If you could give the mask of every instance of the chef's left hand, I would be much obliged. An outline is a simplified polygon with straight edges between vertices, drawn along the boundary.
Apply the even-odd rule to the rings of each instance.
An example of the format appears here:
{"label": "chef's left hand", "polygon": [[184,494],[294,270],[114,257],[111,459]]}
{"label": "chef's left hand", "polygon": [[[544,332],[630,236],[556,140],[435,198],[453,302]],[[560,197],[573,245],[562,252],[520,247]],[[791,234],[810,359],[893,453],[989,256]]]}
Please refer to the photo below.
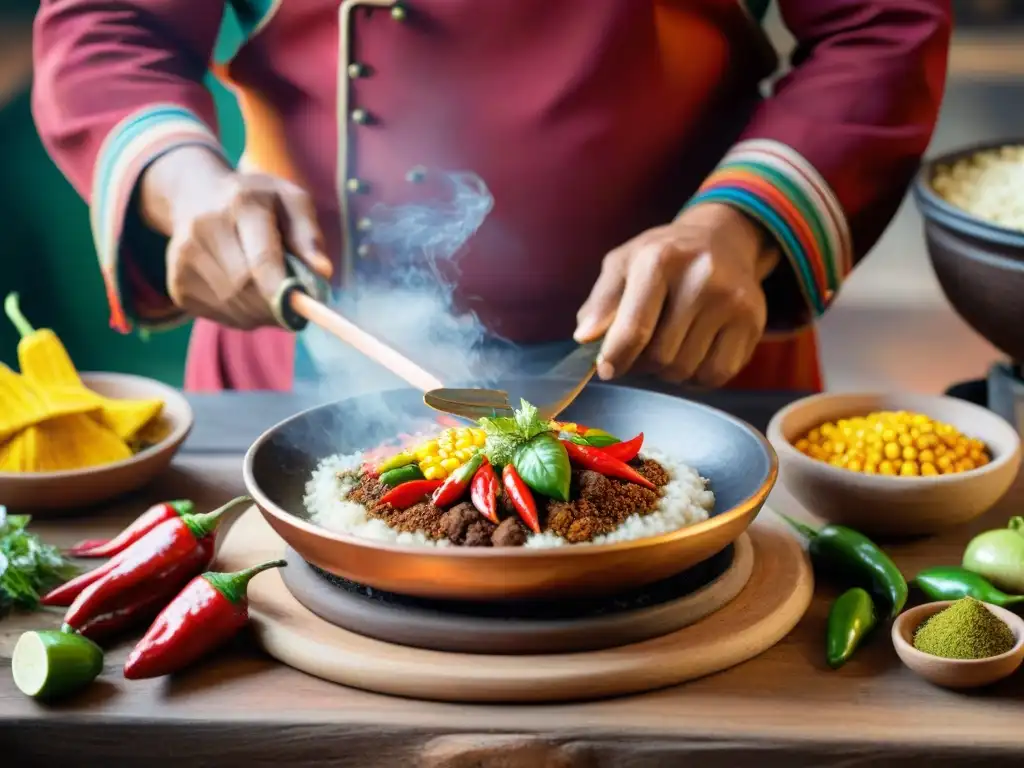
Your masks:
{"label": "chef's left hand", "polygon": [[646,231],[605,256],[600,277],[579,312],[575,339],[581,343],[605,336],[598,368],[601,379],[615,378],[634,368],[673,382],[691,381],[709,387],[721,386],[737,374],[749,360],[764,331],[767,314],[766,299],[761,285],[778,261],[777,249],[766,245],[768,238],[759,225],[737,210],[714,202],[689,207],[671,224]]}

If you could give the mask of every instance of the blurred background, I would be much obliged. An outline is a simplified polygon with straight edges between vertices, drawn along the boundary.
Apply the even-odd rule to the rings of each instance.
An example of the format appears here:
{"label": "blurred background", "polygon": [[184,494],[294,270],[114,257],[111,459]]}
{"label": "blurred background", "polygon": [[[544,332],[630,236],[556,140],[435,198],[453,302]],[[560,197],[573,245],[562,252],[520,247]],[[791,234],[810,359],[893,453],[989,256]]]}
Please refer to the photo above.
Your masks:
{"label": "blurred background", "polygon": [[[30,29],[34,0],[0,0],[0,294],[20,290],[23,308],[36,325],[57,329],[80,369],[135,372],[180,386],[188,334],[186,328],[142,338],[116,334],[108,328],[107,308],[90,235],[87,208],[46,156],[32,123],[28,90],[32,77]],[[956,380],[982,376],[999,354],[958,319],[948,305],[929,266],[922,239],[920,218],[909,199],[883,239],[846,285],[836,305],[821,324],[824,367],[831,388],[903,388],[937,393]],[[934,153],[969,143],[1024,135],[1024,3],[1019,0],[954,0],[957,23],[943,114],[930,151]],[[232,96],[211,80],[219,111],[223,139],[232,157],[241,153],[243,133]],[[16,337],[6,323],[0,323],[0,361],[14,362]],[[777,15],[768,20],[769,31],[782,52],[793,45]]]}

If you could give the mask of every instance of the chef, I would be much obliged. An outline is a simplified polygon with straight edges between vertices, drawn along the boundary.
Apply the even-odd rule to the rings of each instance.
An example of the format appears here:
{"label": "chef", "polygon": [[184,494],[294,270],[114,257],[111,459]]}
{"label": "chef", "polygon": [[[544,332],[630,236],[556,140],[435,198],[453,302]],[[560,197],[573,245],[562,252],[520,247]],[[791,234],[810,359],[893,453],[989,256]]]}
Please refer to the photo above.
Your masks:
{"label": "chef", "polygon": [[[765,97],[759,88],[779,64],[761,26],[769,0],[104,0],[42,0],[35,26],[34,115],[50,155],[90,204],[92,226],[115,329],[166,327],[195,316],[186,374],[188,389],[290,389],[295,376],[296,337],[274,327],[269,302],[285,275],[282,256],[287,249],[338,286],[388,280],[395,254],[374,245],[374,210],[442,193],[439,173],[468,170],[484,181],[495,201],[489,216],[459,255],[454,290],[458,309],[474,312],[493,334],[525,346],[605,336],[599,374],[606,379],[640,371],[674,382],[770,389],[820,389],[821,381],[813,322],[828,308],[854,265],[875,243],[898,207],[932,134],[943,91],[951,24],[950,0],[778,0],[783,20],[798,42],[791,68]],[[232,168],[218,143],[214,103],[203,81],[211,71],[237,94],[248,138],[242,164]]]}

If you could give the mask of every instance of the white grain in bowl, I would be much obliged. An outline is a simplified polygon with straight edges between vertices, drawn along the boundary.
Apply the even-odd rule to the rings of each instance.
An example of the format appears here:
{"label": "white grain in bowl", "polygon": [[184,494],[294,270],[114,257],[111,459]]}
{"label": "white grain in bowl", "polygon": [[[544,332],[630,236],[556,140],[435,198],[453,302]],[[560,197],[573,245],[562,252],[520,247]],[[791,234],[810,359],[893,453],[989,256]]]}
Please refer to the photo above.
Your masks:
{"label": "white grain in bowl", "polygon": [[950,204],[980,219],[1005,228],[1024,231],[1024,196],[1020,193],[1024,186],[1024,146],[1006,146],[999,148],[980,151],[957,160],[951,164],[938,166],[931,181],[931,186],[940,197]]}
{"label": "white grain in bowl", "polygon": [[[370,517],[363,505],[346,499],[355,484],[338,478],[338,473],[355,469],[362,463],[363,453],[330,456],[319,464],[306,486],[304,506],[312,521],[328,530],[380,541],[415,546],[450,546],[450,542],[433,540],[421,531],[411,533],[394,530],[379,519]],[[669,476],[669,481],[661,490],[661,498],[655,509],[647,514],[633,514],[612,532],[596,537],[589,543],[600,544],[627,541],[664,534],[708,519],[714,505],[714,494],[708,487],[708,482],[693,468],[659,451],[646,449],[642,455],[661,464]],[[529,535],[525,547],[541,549],[570,545],[565,539],[550,532]]]}

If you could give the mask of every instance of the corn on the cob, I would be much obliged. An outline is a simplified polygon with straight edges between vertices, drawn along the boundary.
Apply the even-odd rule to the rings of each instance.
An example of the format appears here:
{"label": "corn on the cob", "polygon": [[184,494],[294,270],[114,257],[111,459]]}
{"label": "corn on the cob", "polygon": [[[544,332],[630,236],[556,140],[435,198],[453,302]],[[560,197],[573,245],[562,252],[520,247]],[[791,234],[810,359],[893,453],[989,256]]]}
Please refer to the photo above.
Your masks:
{"label": "corn on the cob", "polygon": [[452,428],[444,431],[435,439],[429,440],[415,447],[412,452],[416,458],[420,469],[426,479],[431,480],[445,479],[450,473],[467,461],[482,448],[486,440],[486,433],[480,428]]}
{"label": "corn on the cob", "polygon": [[159,400],[114,400],[99,395],[86,388],[59,337],[51,329],[34,329],[20,310],[17,292],[7,295],[4,305],[5,313],[22,336],[18,346],[19,367],[22,375],[41,387],[52,408],[65,412],[82,412],[82,407],[96,411],[98,420],[124,441],[134,440],[139,431],[162,413],[163,403]]}
{"label": "corn on the cob", "polygon": [[87,398],[71,398],[61,401],[56,401],[46,396],[43,391],[30,380],[14,372],[4,364],[0,363],[0,441],[13,437],[28,427],[55,417],[76,414],[83,414],[95,410],[95,404]]}

